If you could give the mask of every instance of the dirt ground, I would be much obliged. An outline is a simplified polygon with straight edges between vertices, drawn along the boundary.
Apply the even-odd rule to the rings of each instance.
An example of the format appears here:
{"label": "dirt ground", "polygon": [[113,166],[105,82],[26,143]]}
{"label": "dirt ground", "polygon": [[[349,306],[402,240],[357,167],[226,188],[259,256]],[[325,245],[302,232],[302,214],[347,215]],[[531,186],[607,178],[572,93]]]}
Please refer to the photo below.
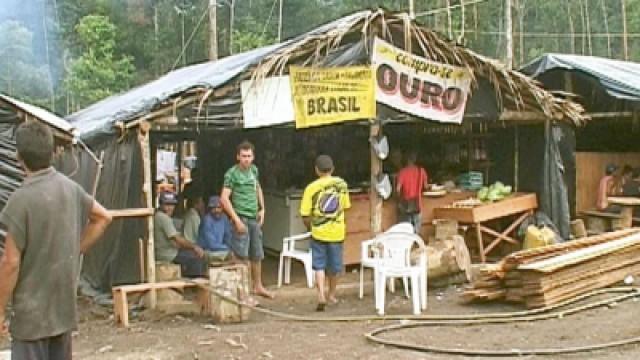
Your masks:
{"label": "dirt ground", "polygon": [[[362,334],[382,326],[399,323],[399,321],[334,323],[285,321],[253,312],[248,322],[234,325],[215,325],[205,316],[190,314],[163,314],[156,312],[143,312],[132,319],[131,327],[124,329],[115,327],[110,309],[96,305],[86,298],[80,298],[79,330],[74,337],[74,359],[291,359],[333,360],[342,359],[467,359],[471,357],[422,353],[369,343]],[[453,327],[434,326],[401,330],[380,336],[405,342],[444,347],[459,347],[481,349],[516,349],[579,346],[640,336],[640,301],[630,300],[612,306],[551,320],[527,323]],[[277,292],[277,300],[262,300],[263,307],[286,312],[316,316],[357,315],[374,315],[374,310],[371,285],[365,286],[365,299],[358,300],[357,274],[349,273],[343,280],[340,303],[329,307],[324,314],[315,314],[315,299],[313,290],[304,288],[302,278],[296,277],[293,284],[285,286]],[[459,288],[450,287],[446,289],[429,289],[429,307],[425,314],[466,314],[523,310],[510,304],[480,304],[466,305],[459,302]],[[560,356],[523,356],[518,358],[533,359],[640,359],[640,346],[629,345],[614,349]],[[407,314],[411,312],[411,303],[397,290],[395,294],[388,294],[387,314]],[[275,284],[275,265],[268,261],[266,283],[270,285]],[[0,350],[9,346],[6,340],[0,340]],[[293,267],[294,274],[302,274],[301,268]],[[473,359],[486,359],[489,357],[473,357]]]}

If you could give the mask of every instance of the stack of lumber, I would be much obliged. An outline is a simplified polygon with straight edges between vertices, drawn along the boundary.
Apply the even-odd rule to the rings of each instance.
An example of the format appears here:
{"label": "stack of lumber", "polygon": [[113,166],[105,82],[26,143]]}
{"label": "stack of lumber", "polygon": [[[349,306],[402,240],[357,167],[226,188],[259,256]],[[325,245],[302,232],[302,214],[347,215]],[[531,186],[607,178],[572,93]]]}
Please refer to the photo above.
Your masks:
{"label": "stack of lumber", "polygon": [[627,275],[640,273],[640,229],[634,228],[584,238],[569,242],[517,252],[510,255],[497,264],[482,265],[474,268],[472,284],[463,292],[463,299],[470,301],[502,300],[525,303],[528,308],[535,308],[552,305],[575,297],[593,290],[609,286],[623,280]]}

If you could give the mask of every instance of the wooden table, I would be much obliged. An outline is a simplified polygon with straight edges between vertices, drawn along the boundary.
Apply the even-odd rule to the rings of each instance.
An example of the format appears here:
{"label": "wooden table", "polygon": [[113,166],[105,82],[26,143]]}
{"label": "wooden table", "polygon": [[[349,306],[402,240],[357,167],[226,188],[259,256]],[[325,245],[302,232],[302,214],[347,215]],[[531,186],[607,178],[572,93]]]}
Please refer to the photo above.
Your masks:
{"label": "wooden table", "polygon": [[633,218],[633,211],[635,206],[640,206],[640,198],[636,197],[608,197],[608,202],[611,204],[617,205],[621,207],[621,214],[623,218],[622,223],[623,228],[629,228],[632,226]]}
{"label": "wooden table", "polygon": [[[434,218],[447,219],[453,219],[461,223],[471,224],[475,227],[481,262],[485,263],[487,254],[503,241],[514,244],[518,244],[517,240],[510,235],[527,217],[532,214],[537,207],[537,199],[535,194],[523,193],[517,193],[500,201],[468,208],[441,207],[434,209]],[[488,227],[484,224],[490,221],[509,216],[520,214],[504,231],[499,232]],[[496,238],[485,248],[483,240],[483,232]]]}

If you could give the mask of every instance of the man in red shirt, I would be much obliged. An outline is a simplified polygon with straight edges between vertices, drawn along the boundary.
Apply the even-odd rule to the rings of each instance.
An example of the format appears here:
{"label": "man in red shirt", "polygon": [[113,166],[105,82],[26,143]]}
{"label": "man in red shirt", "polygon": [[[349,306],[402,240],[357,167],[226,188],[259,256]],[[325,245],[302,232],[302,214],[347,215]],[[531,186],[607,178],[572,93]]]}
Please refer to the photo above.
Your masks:
{"label": "man in red shirt", "polygon": [[412,151],[407,154],[407,165],[399,171],[397,178],[397,189],[399,205],[399,221],[409,221],[413,226],[416,234],[420,234],[422,222],[421,218],[422,202],[422,190],[428,188],[428,178],[426,170],[416,164],[417,157],[416,153]]}

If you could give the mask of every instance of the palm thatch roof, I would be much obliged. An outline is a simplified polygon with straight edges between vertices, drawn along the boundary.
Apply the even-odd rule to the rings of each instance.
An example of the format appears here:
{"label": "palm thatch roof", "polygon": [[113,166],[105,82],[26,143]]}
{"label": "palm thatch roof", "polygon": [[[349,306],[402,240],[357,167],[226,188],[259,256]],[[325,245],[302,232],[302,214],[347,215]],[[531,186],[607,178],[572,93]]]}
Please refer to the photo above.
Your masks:
{"label": "palm thatch roof", "polygon": [[[71,115],[67,119],[79,129],[83,138],[114,132],[114,125],[121,128],[133,127],[141,121],[176,115],[182,126],[223,126],[242,127],[240,84],[241,80],[288,73],[288,65],[317,66],[340,66],[370,63],[370,51],[374,37],[378,37],[430,60],[467,68],[473,76],[472,87],[475,91],[490,91],[494,92],[499,114],[516,111],[531,114],[528,118],[562,120],[578,125],[586,120],[583,108],[572,101],[560,98],[541,88],[536,81],[516,71],[508,69],[502,63],[478,54],[471,50],[412,20],[405,13],[392,13],[382,9],[358,12],[326,24],[291,40],[211,62],[189,66],[169,73],[156,80],[119,95],[113,96]],[[481,88],[479,84],[489,84],[488,88]]]}

